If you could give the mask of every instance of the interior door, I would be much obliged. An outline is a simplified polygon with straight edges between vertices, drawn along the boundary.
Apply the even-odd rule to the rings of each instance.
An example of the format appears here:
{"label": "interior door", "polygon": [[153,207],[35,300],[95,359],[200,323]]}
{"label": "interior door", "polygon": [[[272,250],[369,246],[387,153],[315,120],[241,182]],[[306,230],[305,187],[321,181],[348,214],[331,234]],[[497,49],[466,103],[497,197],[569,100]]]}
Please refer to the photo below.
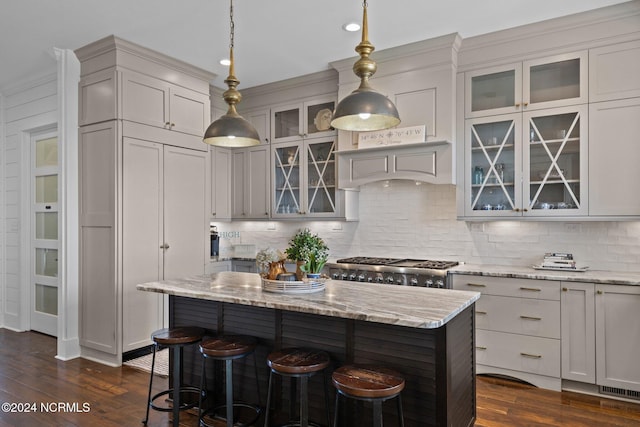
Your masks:
{"label": "interior door", "polygon": [[161,144],[125,137],[123,145],[123,261],[123,288],[122,292],[123,304],[123,352],[132,350],[151,344],[150,336],[153,331],[162,327],[163,321],[163,295],[136,290],[136,285],[145,282],[162,280],[163,244],[162,238],[163,218],[163,148]]}
{"label": "interior door", "polygon": [[205,215],[206,209],[206,165],[208,153],[192,150],[169,146],[164,146],[164,280],[199,274],[204,274],[205,260],[209,224]]}
{"label": "interior door", "polygon": [[32,225],[31,254],[31,310],[30,317],[31,329],[53,336],[57,336],[57,325],[59,281],[58,275],[59,263],[59,233],[58,196],[59,192],[58,175],[58,144],[57,131],[36,135],[31,138],[32,166],[32,206],[31,221]]}

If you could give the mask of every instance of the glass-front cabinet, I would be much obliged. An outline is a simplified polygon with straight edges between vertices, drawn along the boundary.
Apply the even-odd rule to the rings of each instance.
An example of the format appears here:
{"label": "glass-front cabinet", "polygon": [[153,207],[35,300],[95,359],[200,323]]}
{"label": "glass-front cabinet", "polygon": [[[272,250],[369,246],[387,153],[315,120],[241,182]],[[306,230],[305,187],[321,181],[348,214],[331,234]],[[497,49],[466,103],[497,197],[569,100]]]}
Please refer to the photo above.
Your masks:
{"label": "glass-front cabinet", "polygon": [[588,87],[587,69],[588,70],[587,51],[542,58],[480,70],[465,73],[465,118],[471,118],[551,108],[562,106],[587,103]]}
{"label": "glass-front cabinet", "polygon": [[333,217],[339,212],[336,181],[336,162],[335,158],[336,142],[335,137],[299,141],[296,143],[272,145],[272,163],[273,171],[272,175],[273,183],[272,218],[294,218],[302,215],[314,217]]}
{"label": "glass-front cabinet", "polygon": [[465,130],[465,216],[473,217],[554,216],[579,216],[587,214],[586,186],[587,150],[587,106],[583,105],[536,111],[523,114],[513,114],[466,120]]}
{"label": "glass-front cabinet", "polygon": [[335,129],[330,126],[331,117],[335,106],[336,100],[334,96],[327,96],[292,104],[284,105],[272,108],[271,113],[271,123],[272,143],[297,141],[302,138],[312,137],[312,138],[329,136],[335,134]]}

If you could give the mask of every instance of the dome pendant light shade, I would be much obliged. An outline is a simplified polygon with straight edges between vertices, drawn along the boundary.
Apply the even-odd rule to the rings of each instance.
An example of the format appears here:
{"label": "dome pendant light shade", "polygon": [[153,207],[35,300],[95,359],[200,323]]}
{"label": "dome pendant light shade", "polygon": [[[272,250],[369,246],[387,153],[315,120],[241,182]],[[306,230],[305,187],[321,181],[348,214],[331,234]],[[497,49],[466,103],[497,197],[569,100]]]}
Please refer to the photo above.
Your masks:
{"label": "dome pendant light shade", "polygon": [[223,98],[229,107],[227,113],[210,124],[205,133],[203,140],[206,144],[225,147],[243,147],[259,145],[260,141],[259,135],[253,126],[237,112],[236,105],[241,101],[242,97],[240,93],[236,88],[240,82],[235,76],[235,72],[233,50],[234,30],[233,13],[233,0],[231,0],[230,12],[231,22],[231,34],[229,74],[225,81],[228,88],[223,94]]}
{"label": "dome pendant light shade", "polygon": [[361,58],[353,65],[353,72],[361,79],[360,86],[337,104],[330,126],[338,129],[352,131],[372,131],[385,129],[397,126],[400,122],[399,114],[393,102],[383,95],[375,91],[369,84],[369,78],[377,71],[377,64],[368,57],[376,49],[368,40],[367,5],[365,0],[363,7],[362,41],[355,49]]}

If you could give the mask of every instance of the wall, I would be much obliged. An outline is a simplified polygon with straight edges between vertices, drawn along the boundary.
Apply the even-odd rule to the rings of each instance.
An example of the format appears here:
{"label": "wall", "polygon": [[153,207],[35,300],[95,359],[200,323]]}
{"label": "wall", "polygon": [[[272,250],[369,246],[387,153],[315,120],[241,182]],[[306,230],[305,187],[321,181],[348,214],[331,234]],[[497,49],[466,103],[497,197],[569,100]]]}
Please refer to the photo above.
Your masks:
{"label": "wall", "polygon": [[28,299],[21,301],[22,281],[28,281],[28,248],[22,247],[23,233],[29,233],[28,217],[21,218],[21,214],[27,209],[29,201],[21,198],[22,172],[21,168],[24,145],[29,143],[30,134],[43,129],[55,127],[57,120],[57,77],[55,73],[18,85],[4,91],[4,106],[3,110],[5,124],[3,144],[0,148],[0,160],[3,168],[2,181],[4,185],[2,189],[2,204],[3,208],[2,223],[3,236],[1,253],[3,265],[3,279],[0,283],[5,297],[3,301],[4,321],[3,326],[15,330],[23,330],[29,326],[29,310]]}
{"label": "wall", "polygon": [[255,244],[258,250],[267,246],[285,250],[290,238],[298,228],[308,226],[328,242],[331,258],[350,256],[376,256],[426,258],[463,261],[469,263],[529,266],[540,262],[544,253],[550,251],[573,253],[579,264],[587,265],[592,269],[624,271],[640,271],[640,221],[620,222],[586,222],[499,221],[480,223],[465,222],[456,220],[455,187],[448,185],[417,185],[411,181],[390,181],[388,188],[382,183],[373,183],[360,187],[360,221],[351,223],[327,222],[244,222],[218,223],[219,232],[238,231],[230,234],[238,237],[222,238],[221,246],[222,255],[228,254],[233,243]]}

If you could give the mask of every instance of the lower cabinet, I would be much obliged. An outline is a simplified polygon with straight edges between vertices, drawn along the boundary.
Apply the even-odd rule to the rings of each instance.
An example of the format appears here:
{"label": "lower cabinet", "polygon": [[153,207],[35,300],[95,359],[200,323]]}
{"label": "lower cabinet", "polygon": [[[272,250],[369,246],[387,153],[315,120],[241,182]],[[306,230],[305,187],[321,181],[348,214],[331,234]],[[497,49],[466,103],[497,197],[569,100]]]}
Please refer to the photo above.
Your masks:
{"label": "lower cabinet", "polygon": [[512,278],[453,274],[453,289],[481,292],[482,296],[476,303],[476,373],[500,374],[518,378],[543,388],[559,390],[563,387],[576,390],[588,390],[625,398],[637,398],[640,391],[640,370],[637,365],[640,352],[640,286],[601,284],[594,283]]}
{"label": "lower cabinet", "polygon": [[[640,286],[605,285],[596,284],[595,306],[596,360],[596,382],[599,386],[640,392]],[[622,390],[609,390],[604,391],[621,394]],[[638,393],[624,393],[637,397]]]}
{"label": "lower cabinet", "polygon": [[453,275],[453,289],[481,292],[482,296],[476,303],[476,372],[506,375],[524,380],[540,387],[557,390],[561,388],[560,372],[561,364],[560,319],[560,283],[555,281],[464,275]]}
{"label": "lower cabinet", "polygon": [[561,324],[562,342],[562,378],[586,383],[595,384],[596,376],[595,345],[595,287],[594,283],[570,282],[562,282],[561,304],[562,320]]}

